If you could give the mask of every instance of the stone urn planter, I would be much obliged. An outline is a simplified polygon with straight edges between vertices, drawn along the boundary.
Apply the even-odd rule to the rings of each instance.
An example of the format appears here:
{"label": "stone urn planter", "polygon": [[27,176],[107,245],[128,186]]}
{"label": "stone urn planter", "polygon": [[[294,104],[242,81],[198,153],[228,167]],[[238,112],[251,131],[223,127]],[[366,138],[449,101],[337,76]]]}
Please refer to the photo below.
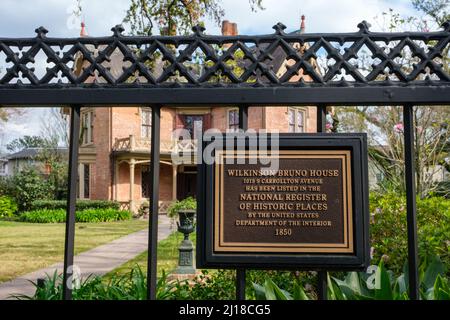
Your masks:
{"label": "stone urn planter", "polygon": [[178,212],[179,221],[177,223],[178,231],[184,234],[184,238],[180,244],[179,249],[179,255],[178,266],[174,273],[179,274],[195,274],[195,270],[193,262],[193,251],[194,249],[192,241],[189,238],[189,234],[194,231],[194,222],[196,211],[194,210],[189,210],[183,209]]}

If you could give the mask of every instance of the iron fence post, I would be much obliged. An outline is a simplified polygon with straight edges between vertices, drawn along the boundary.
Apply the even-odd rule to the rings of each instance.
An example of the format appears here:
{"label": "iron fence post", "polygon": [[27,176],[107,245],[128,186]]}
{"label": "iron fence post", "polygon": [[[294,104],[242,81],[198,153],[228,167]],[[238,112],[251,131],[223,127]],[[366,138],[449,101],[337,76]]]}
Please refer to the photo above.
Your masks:
{"label": "iron fence post", "polygon": [[[246,269],[237,269],[236,272],[236,300],[245,300],[246,286]],[[248,130],[248,106],[244,105],[240,105],[242,106],[239,106],[239,128],[244,131]]]}
{"label": "iron fence post", "polygon": [[72,283],[74,256],[75,226],[76,196],[77,182],[78,153],[79,143],[80,121],[80,112],[81,106],[77,105],[71,107],[70,130],[69,161],[68,176],[69,179],[66,217],[65,234],[64,264],[63,277],[63,300],[72,300]]}
{"label": "iron fence post", "polygon": [[147,289],[147,298],[150,300],[156,300],[157,284],[157,256],[158,234],[158,219],[159,209],[158,205],[159,199],[159,182],[160,168],[159,164],[160,158],[160,106],[152,106],[152,111],[151,144],[150,167],[151,180],[150,183],[150,211],[149,228],[148,251]]}
{"label": "iron fence post", "polygon": [[[318,277],[317,281],[318,281],[317,287],[318,299],[321,300],[327,300],[327,272],[322,270],[321,270],[319,271],[318,272]],[[320,133],[326,132],[326,105],[321,105],[317,106],[317,132]]]}
{"label": "iron fence post", "polygon": [[407,224],[408,246],[408,259],[409,295],[411,300],[419,300],[418,268],[418,255],[417,232],[416,209],[416,197],[415,174],[415,158],[414,135],[413,105],[404,105],[403,108],[404,130],[405,160],[405,179],[406,187],[407,209]]}

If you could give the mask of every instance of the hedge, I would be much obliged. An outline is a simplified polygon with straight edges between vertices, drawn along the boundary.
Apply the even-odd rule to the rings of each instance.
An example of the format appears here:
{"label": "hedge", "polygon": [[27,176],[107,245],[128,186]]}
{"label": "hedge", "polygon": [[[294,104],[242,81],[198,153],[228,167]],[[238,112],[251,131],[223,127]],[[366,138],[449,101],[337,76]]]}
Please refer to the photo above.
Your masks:
{"label": "hedge", "polygon": [[[97,209],[113,209],[120,210],[120,205],[117,201],[100,200],[76,200],[76,210]],[[36,200],[31,203],[30,211],[41,210],[48,209],[46,210],[62,209],[66,210],[67,204],[67,200]]]}
{"label": "hedge", "polygon": [[[76,211],[76,222],[90,222],[88,223],[105,222],[119,221],[130,220],[132,217],[132,213],[128,211],[112,209],[86,209],[88,210]],[[24,222],[37,223],[62,223],[66,221],[66,211],[63,209],[55,209],[51,210],[47,209],[43,209],[41,210],[37,210],[25,212],[20,215],[20,220]]]}

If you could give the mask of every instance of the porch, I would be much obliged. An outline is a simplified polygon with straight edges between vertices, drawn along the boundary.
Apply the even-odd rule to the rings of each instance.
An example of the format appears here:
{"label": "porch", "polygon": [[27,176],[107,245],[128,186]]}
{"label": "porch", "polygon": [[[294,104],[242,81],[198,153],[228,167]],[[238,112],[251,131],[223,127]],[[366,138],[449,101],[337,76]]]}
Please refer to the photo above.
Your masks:
{"label": "porch", "polygon": [[[113,179],[113,196],[114,200],[120,202],[121,208],[137,213],[142,204],[149,201],[150,197],[150,151],[151,145],[149,139],[142,139],[130,134],[130,137],[115,139],[113,147],[112,158],[114,170]],[[166,214],[168,208],[172,202],[178,199],[183,199],[189,196],[195,196],[196,184],[196,169],[195,165],[178,165],[172,161],[172,156],[190,154],[194,156],[197,145],[196,140],[181,140],[177,141],[161,141],[160,177],[159,214]]]}

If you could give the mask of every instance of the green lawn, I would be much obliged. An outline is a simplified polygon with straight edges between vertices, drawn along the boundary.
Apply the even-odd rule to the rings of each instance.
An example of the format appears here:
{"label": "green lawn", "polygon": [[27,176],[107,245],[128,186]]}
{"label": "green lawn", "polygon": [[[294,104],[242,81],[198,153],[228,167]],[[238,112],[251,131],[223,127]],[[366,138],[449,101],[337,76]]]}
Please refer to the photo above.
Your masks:
{"label": "green lawn", "polygon": [[[63,261],[65,224],[37,224],[18,222],[4,221],[0,221],[0,283],[35,270],[46,267],[58,262]],[[109,242],[128,234],[141,230],[148,227],[148,221],[138,220],[128,220],[130,221],[95,223],[76,223],[75,255],[79,253]]]}
{"label": "green lawn", "polygon": [[[158,243],[158,256],[157,260],[158,264],[158,276],[161,276],[163,269],[167,275],[174,270],[177,266],[178,260],[178,247],[180,243],[183,238],[182,234],[178,232],[173,232],[167,239],[163,240]],[[134,266],[139,265],[145,274],[147,271],[147,266],[148,252],[144,252],[106,275],[107,278],[113,274],[127,274]],[[196,234],[194,233],[190,235],[190,237],[194,244],[195,249]]]}

